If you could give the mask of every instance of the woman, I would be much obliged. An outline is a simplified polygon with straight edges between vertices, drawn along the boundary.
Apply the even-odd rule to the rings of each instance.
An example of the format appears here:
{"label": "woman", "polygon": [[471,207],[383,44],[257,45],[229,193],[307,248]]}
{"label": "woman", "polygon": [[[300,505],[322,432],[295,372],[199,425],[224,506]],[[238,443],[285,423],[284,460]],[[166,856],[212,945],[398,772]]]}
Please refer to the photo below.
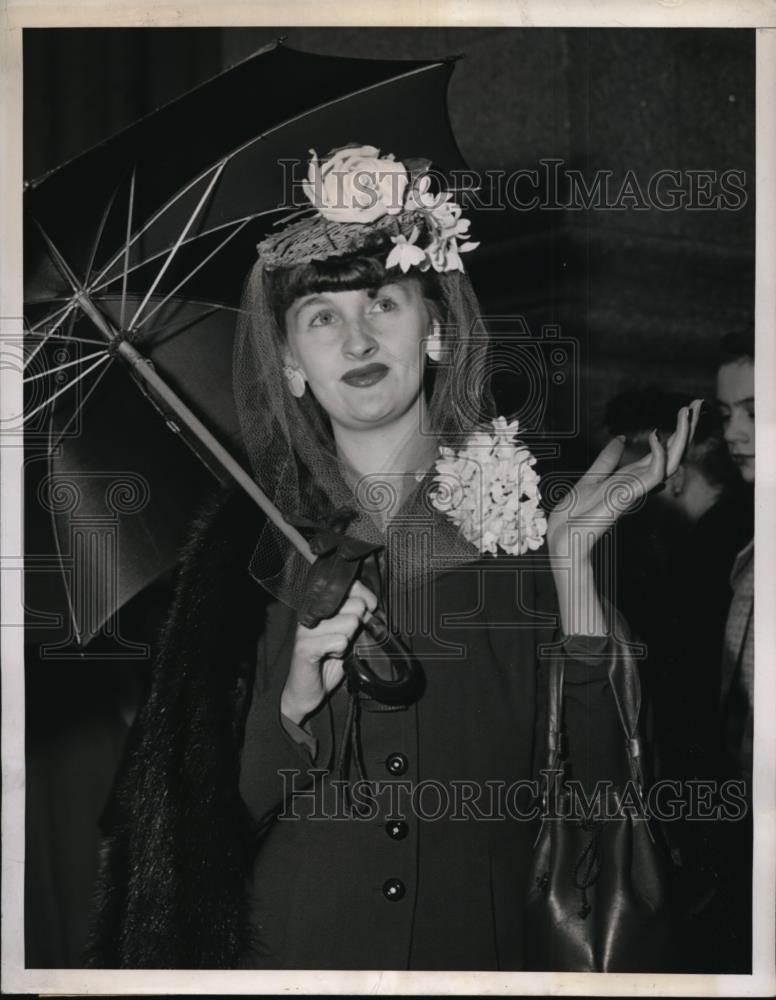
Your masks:
{"label": "woman", "polygon": [[[723,825],[712,842],[714,853],[711,859],[718,887],[718,898],[712,915],[723,930],[722,946],[719,950],[726,971],[749,973],[752,966],[752,868],[753,832],[752,789],[755,679],[754,646],[754,540],[751,536],[752,495],[747,491],[745,498],[748,509],[737,511],[739,523],[729,522],[728,531],[740,544],[728,577],[732,596],[725,621],[717,720],[722,747],[720,772],[741,783],[748,807],[742,822]],[[729,454],[739,471],[744,489],[754,487],[755,478],[754,328],[728,333],[722,340],[716,380],[717,405]]]}
{"label": "woman", "polygon": [[[730,579],[733,596],[726,624],[722,669],[722,681],[720,697],[727,750],[740,777],[751,783],[753,758],[754,632],[754,538],[749,538],[736,557]],[[750,328],[744,332],[727,334],[722,343],[722,360],[717,372],[717,404],[723,422],[725,442],[744,483],[753,486],[755,479],[754,341],[754,330]]]}
{"label": "woman", "polygon": [[[522,894],[535,833],[529,786],[539,767],[547,665],[551,657],[566,657],[566,727],[575,778],[621,777],[622,736],[606,678],[612,628],[592,583],[590,550],[619,513],[616,488],[625,486],[629,504],[675,469],[690,433],[693,414],[685,407],[667,451],[653,434],[648,457],[613,476],[623,441],[614,441],[545,524],[531,459],[504,420],[482,430],[488,409],[486,335],[460,256],[477,245],[463,242],[468,225],[449,196],[434,196],[422,174],[370,147],[349,147],[311,164],[307,192],[316,213],[265,239],[247,283],[235,351],[235,396],[253,476],[288,518],[296,518],[321,553],[337,546],[344,527],[362,562],[361,579],[347,589],[337,613],[316,623],[310,612],[307,565],[286,538],[242,497],[216,501],[191,534],[149,699],[139,717],[110,809],[92,965],[166,967],[513,969],[524,967]],[[378,604],[422,671],[422,685],[396,705],[343,682],[353,646]],[[550,559],[538,552],[545,532]]]}

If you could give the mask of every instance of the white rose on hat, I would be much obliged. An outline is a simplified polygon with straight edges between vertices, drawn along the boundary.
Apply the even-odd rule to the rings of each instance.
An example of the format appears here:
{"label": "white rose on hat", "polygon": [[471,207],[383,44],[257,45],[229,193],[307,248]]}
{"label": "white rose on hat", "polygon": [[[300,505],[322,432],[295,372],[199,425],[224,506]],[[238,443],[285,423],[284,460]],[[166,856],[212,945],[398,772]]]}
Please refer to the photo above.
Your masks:
{"label": "white rose on hat", "polygon": [[312,150],[307,179],[302,185],[305,194],[322,216],[331,221],[347,223],[370,223],[386,215],[398,215],[403,209],[408,177],[407,171],[403,164],[395,160],[393,154],[381,157],[378,148],[371,146],[356,146],[338,149],[323,163],[319,162],[316,151]]}

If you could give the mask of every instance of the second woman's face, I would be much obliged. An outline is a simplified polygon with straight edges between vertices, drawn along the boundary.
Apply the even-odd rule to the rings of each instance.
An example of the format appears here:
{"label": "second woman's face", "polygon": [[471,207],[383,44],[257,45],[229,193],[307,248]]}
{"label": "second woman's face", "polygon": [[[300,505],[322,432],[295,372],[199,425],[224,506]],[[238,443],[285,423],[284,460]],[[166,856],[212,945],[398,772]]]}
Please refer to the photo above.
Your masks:
{"label": "second woman's face", "polygon": [[745,482],[753,483],[755,475],[754,365],[749,359],[742,359],[722,365],[717,374],[717,404],[722,420],[725,440],[732,459],[737,465]]}
{"label": "second woman's face", "polygon": [[297,299],[286,312],[287,363],[299,369],[307,380],[308,386],[335,424],[353,429],[384,426],[402,417],[418,401],[422,384],[422,342],[431,332],[431,318],[418,284],[411,280],[384,285],[379,289],[312,293]]}

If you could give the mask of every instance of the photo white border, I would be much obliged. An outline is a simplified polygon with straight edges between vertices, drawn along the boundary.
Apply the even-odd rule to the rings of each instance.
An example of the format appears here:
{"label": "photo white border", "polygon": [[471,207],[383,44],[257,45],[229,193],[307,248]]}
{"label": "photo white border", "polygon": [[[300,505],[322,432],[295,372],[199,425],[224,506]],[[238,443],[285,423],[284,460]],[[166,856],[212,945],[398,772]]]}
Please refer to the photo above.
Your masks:
{"label": "photo white border", "polygon": [[[3,337],[21,335],[22,297],[22,28],[50,26],[178,27],[271,26],[282,19],[283,26],[542,27],[684,27],[757,28],[756,269],[756,396],[757,444],[755,592],[759,610],[774,606],[776,562],[776,390],[776,5],[770,0],[510,0],[372,0],[366,5],[347,0],[287,0],[281,10],[269,0],[229,3],[179,2],[141,6],[129,2],[89,0],[73,6],[55,1],[31,4],[10,0],[0,11],[0,214],[3,246],[0,255],[0,321]],[[761,611],[755,618],[756,682],[754,804],[760,820],[754,842],[754,970],[751,976],[369,971],[343,972],[25,970],[23,939],[24,803],[24,691],[22,614],[22,448],[5,437],[0,454],[0,653],[2,660],[2,920],[1,985],[3,993],[92,994],[204,993],[219,994],[512,994],[676,996],[762,996],[776,993],[776,681],[772,664],[776,641],[776,615]],[[8,426],[21,411],[21,376],[15,365],[0,367],[0,429]]]}

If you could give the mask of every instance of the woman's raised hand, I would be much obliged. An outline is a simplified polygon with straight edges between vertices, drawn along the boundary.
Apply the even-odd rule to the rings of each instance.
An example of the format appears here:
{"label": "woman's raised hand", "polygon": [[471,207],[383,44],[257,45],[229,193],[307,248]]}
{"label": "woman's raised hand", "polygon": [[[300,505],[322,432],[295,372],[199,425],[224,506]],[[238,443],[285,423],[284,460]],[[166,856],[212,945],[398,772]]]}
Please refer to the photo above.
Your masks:
{"label": "woman's raised hand", "polygon": [[578,634],[592,636],[609,635],[611,627],[607,613],[600,599],[590,556],[595,544],[623,514],[676,471],[694,431],[702,401],[697,400],[679,411],[676,428],[664,448],[654,430],[650,436],[650,452],[641,459],[618,469],[624,447],[624,438],[615,439],[604,448],[593,464],[555,508],[548,519],[547,541],[558,598],[561,628],[566,635]]}
{"label": "woman's raised hand", "polygon": [[[590,467],[548,518],[547,543],[551,554],[569,556],[572,549],[577,556],[587,556],[595,543],[622,515],[653,489],[670,477],[677,469],[694,432],[702,400],[697,400],[679,410],[676,427],[664,447],[655,431],[649,435],[650,452],[640,460],[618,468],[624,447],[624,438],[616,438],[607,444]],[[569,542],[572,534],[576,537],[574,546]]]}
{"label": "woman's raised hand", "polygon": [[320,622],[313,629],[298,625],[289,673],[281,697],[281,713],[293,722],[299,724],[320,706],[324,699],[336,689],[344,677],[344,658],[353,640],[365,621],[376,608],[378,599],[357,580],[351,588],[345,601],[337,614]]}

